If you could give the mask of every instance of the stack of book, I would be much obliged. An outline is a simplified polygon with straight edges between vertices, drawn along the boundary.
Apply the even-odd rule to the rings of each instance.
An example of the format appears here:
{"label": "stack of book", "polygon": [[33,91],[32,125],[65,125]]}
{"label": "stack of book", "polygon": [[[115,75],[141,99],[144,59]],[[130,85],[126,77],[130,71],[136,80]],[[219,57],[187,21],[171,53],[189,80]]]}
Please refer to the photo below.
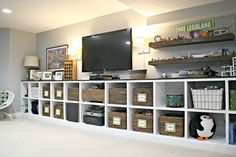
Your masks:
{"label": "stack of book", "polygon": [[229,144],[235,144],[236,142],[236,119],[232,120],[229,122]]}
{"label": "stack of book", "polygon": [[236,90],[230,90],[230,110],[236,110]]}

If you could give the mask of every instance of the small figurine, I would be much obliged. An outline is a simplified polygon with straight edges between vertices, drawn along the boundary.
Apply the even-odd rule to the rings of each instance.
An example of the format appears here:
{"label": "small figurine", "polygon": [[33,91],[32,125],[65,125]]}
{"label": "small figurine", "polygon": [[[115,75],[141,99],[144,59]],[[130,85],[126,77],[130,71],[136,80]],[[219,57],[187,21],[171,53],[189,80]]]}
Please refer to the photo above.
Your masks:
{"label": "small figurine", "polygon": [[156,42],[160,42],[162,38],[161,39],[161,35],[156,35],[154,38],[155,43]]}
{"label": "small figurine", "polygon": [[166,72],[162,72],[161,75],[162,78],[166,78],[167,77],[167,73]]}
{"label": "small figurine", "polygon": [[229,49],[227,48],[223,49],[225,48],[222,48],[222,55],[227,56],[229,55]]}
{"label": "small figurine", "polygon": [[208,66],[203,66],[202,68],[201,66],[201,71],[202,69],[205,73],[206,75],[207,73],[208,77],[218,77],[218,72],[217,72],[213,70]]}

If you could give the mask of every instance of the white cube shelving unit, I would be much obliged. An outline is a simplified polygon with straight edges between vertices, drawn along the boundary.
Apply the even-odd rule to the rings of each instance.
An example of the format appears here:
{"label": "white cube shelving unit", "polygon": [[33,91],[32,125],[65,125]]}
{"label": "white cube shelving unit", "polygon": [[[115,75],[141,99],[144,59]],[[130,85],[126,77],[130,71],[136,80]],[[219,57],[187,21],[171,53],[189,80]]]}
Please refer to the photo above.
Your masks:
{"label": "white cube shelving unit", "polygon": [[[90,81],[21,81],[21,97],[22,113],[28,108],[28,114],[33,115],[31,111],[31,102],[37,100],[39,107],[39,117],[42,116],[42,106],[45,102],[50,103],[50,110],[51,112],[49,120],[53,120],[53,108],[55,104],[59,103],[63,104],[64,110],[64,119],[60,121],[67,122],[66,108],[67,104],[71,104],[78,105],[78,122],[74,122],[81,126],[90,128],[99,129],[99,128],[104,129],[108,132],[110,131],[116,133],[124,132],[129,135],[152,141],[157,141],[167,143],[187,145],[190,147],[196,145],[200,148],[204,149],[213,150],[217,147],[222,148],[225,153],[236,153],[236,145],[229,145],[229,138],[228,134],[229,130],[228,124],[231,117],[236,117],[236,111],[231,111],[229,108],[229,90],[232,88],[236,89],[236,78],[208,78],[204,79],[170,79],[136,80],[130,80]],[[224,89],[224,97],[223,108],[220,110],[212,110],[194,109],[193,107],[191,95],[191,88],[202,88],[207,86],[217,86]],[[189,124],[192,117],[198,113],[208,113],[214,117],[217,126],[215,134],[212,139],[204,141],[198,141],[190,136],[189,129]],[[169,113],[176,113],[184,115],[184,137],[173,137],[160,135],[159,130],[159,117]],[[143,109],[148,109],[152,111],[153,115],[153,133],[141,133],[132,130],[132,121],[133,113],[138,110],[142,110]],[[104,127],[100,127],[88,125],[83,122],[83,117],[85,110],[91,105],[98,105],[104,107],[105,120]],[[133,87],[144,87],[153,88],[153,106],[134,106],[132,103]],[[103,83],[105,88],[105,99],[104,103],[86,102],[82,101],[82,89],[91,88],[94,83]],[[119,129],[112,129],[108,127],[108,112],[116,109],[124,109],[127,113],[127,129],[123,131]],[[127,92],[127,104],[109,104],[109,88],[115,88],[126,88]],[[169,93],[182,93],[184,96],[184,107],[178,108],[174,108],[166,107],[167,95]],[[67,91],[68,87],[79,87],[79,101],[69,101],[67,98]],[[59,87],[63,87],[64,96],[63,100],[58,100],[54,98],[54,87]],[[50,99],[43,98],[42,91],[44,86],[50,87]],[[32,87],[38,87],[39,97],[32,97]]]}

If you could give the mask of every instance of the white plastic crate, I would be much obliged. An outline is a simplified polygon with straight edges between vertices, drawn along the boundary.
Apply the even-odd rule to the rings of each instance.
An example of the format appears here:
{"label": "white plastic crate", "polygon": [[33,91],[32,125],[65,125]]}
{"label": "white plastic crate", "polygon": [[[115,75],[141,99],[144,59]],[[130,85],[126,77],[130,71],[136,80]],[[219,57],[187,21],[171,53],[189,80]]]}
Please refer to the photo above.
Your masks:
{"label": "white plastic crate", "polygon": [[200,109],[215,110],[219,110],[223,109],[223,93],[224,89],[222,88],[220,89],[191,89],[192,93],[193,105],[195,109]]}

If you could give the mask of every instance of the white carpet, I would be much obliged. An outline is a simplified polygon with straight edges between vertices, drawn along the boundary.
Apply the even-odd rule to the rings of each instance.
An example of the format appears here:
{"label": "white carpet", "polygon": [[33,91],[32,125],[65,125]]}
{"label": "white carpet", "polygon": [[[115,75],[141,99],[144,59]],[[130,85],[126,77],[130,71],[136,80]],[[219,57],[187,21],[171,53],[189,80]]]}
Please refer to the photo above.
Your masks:
{"label": "white carpet", "polygon": [[0,120],[0,157],[111,157],[109,156],[116,157],[164,157],[208,157],[212,156],[217,157],[231,157],[228,155],[212,152],[202,151],[192,149],[148,142],[106,135],[101,133],[86,132],[77,128],[70,128],[54,124],[50,124],[42,121],[25,118],[18,118],[13,121],[5,120]]}

